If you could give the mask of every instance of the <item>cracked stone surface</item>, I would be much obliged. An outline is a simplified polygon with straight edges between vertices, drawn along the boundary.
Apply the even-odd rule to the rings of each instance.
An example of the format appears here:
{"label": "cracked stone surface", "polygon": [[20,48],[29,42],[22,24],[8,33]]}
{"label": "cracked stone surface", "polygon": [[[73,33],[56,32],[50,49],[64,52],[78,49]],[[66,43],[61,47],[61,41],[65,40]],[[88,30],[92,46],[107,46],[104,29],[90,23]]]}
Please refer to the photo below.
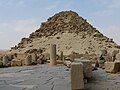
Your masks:
{"label": "cracked stone surface", "polygon": [[68,90],[72,89],[69,87],[71,86],[70,83],[70,71],[65,70],[67,69],[66,67],[57,65],[58,66],[51,67],[48,65],[38,65],[36,66],[28,66],[18,67],[2,68],[0,70],[0,90],[9,90],[7,89],[12,90]]}
{"label": "cracked stone surface", "polygon": [[[0,68],[0,90],[71,90],[70,69],[69,71],[67,67],[60,65],[59,65],[52,67],[48,66],[50,65],[45,64],[44,65],[28,66],[18,67]],[[89,83],[85,84],[85,90],[120,90],[120,74],[113,74],[107,73],[103,70],[101,69],[97,69],[99,70],[93,71],[93,78]]]}
{"label": "cracked stone surface", "polygon": [[86,89],[87,90],[120,90],[120,74],[119,73],[117,74],[106,73],[104,70],[100,69],[97,70],[93,72],[93,76],[94,80],[93,80],[87,84],[85,85]]}

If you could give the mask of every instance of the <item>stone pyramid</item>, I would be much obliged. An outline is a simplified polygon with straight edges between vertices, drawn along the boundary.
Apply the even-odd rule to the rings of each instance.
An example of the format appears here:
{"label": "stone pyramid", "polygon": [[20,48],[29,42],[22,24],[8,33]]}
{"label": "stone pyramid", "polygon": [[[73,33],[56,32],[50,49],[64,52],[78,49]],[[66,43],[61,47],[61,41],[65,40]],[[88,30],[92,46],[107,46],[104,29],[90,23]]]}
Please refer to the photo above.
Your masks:
{"label": "stone pyramid", "polygon": [[30,34],[28,38],[22,38],[19,44],[11,48],[11,52],[25,52],[31,49],[41,49],[45,52],[49,52],[50,43],[51,44],[56,44],[57,46],[57,50],[58,52],[63,51],[65,55],[66,54],[70,54],[73,51],[79,53],[86,53],[84,52],[93,53],[99,53],[100,50],[104,50],[105,49],[110,52],[115,49],[120,49],[120,46],[116,44],[113,40],[108,38],[101,33],[95,28],[90,24],[88,23],[86,19],[84,19],[75,12],[71,11],[64,11],[60,12],[51,17],[49,17],[47,21],[42,23],[41,24],[39,29],[34,32]]}

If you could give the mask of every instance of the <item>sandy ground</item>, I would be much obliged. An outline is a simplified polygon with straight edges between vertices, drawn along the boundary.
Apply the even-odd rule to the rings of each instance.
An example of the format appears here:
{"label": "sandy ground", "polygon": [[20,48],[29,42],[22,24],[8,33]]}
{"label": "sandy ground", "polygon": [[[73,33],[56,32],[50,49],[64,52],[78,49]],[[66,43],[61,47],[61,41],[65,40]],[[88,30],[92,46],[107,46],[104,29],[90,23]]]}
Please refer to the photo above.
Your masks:
{"label": "sandy ground", "polygon": [[[0,68],[0,90],[71,90],[70,69],[69,71],[67,67],[61,65],[53,66],[55,67],[50,67],[50,66],[46,64],[42,65],[30,66],[16,67],[4,68]],[[93,71],[93,77],[92,81],[87,84],[85,84],[85,90],[120,90],[120,74],[110,74],[105,72],[104,70],[99,69],[95,71]]]}

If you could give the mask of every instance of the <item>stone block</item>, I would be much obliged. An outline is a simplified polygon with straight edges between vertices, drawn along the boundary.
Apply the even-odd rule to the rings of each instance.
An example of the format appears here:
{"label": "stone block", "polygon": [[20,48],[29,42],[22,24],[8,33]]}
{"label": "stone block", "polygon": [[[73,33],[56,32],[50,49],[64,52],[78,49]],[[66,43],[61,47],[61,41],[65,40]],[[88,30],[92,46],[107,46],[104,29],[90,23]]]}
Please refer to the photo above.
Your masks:
{"label": "stone block", "polygon": [[65,61],[65,65],[69,68],[71,67],[71,63],[73,62],[70,61]]}
{"label": "stone block", "polygon": [[21,60],[15,59],[14,58],[11,62],[11,66],[22,66],[22,64]]}
{"label": "stone block", "polygon": [[57,64],[63,64],[63,61],[59,60],[57,60]]}
{"label": "stone block", "polygon": [[89,60],[90,58],[89,54],[83,54],[83,56],[84,58]]}
{"label": "stone block", "polygon": [[120,54],[119,52],[116,56],[116,60],[120,60]]}
{"label": "stone block", "polygon": [[83,69],[83,64],[81,63],[72,63],[71,66],[71,90],[80,90],[84,89],[84,82]]}
{"label": "stone block", "polygon": [[63,60],[63,51],[61,51],[60,54],[60,60]]}
{"label": "stone block", "polygon": [[14,54],[10,53],[11,54],[7,54],[9,62],[10,60],[11,62],[13,58],[14,60]]}
{"label": "stone block", "polygon": [[45,53],[43,54],[46,60],[50,60],[50,54],[49,53]]}
{"label": "stone block", "polygon": [[112,57],[111,56],[107,54],[106,56],[102,56],[107,63],[108,60],[108,62],[112,61]]}
{"label": "stone block", "polygon": [[7,55],[3,56],[3,65],[5,66],[9,63]]}
{"label": "stone block", "polygon": [[32,58],[32,63],[37,63],[37,54],[35,53],[33,53],[31,54]]}
{"label": "stone block", "polygon": [[0,67],[2,67],[3,66],[3,62],[1,60],[0,62]]}
{"label": "stone block", "polygon": [[84,77],[87,78],[91,78],[92,76],[92,62],[89,60],[83,59],[85,60],[75,59],[75,62],[79,62],[83,63],[83,67]]}
{"label": "stone block", "polygon": [[25,59],[21,59],[22,66],[26,65],[25,64]]}
{"label": "stone block", "polygon": [[116,60],[116,56],[119,52],[119,50],[113,50],[112,55],[111,53],[112,59],[112,61],[115,61]]}
{"label": "stone block", "polygon": [[25,65],[27,65],[27,66],[32,64],[32,57],[29,53],[29,55],[27,55],[25,61]]}
{"label": "stone block", "polygon": [[103,49],[105,50],[102,50],[100,51],[100,55],[105,56],[107,54],[107,50]]}
{"label": "stone block", "polygon": [[68,56],[70,60],[70,61],[74,61],[75,58],[79,58],[83,57],[83,54],[75,53],[73,53]]}
{"label": "stone block", "polygon": [[40,59],[38,59],[37,62],[37,64],[44,64],[44,61]]}
{"label": "stone block", "polygon": [[25,59],[27,55],[28,54],[22,53],[17,53],[17,59]]}
{"label": "stone block", "polygon": [[105,62],[105,71],[111,73],[116,73],[120,71],[120,62],[118,61],[114,62]]}

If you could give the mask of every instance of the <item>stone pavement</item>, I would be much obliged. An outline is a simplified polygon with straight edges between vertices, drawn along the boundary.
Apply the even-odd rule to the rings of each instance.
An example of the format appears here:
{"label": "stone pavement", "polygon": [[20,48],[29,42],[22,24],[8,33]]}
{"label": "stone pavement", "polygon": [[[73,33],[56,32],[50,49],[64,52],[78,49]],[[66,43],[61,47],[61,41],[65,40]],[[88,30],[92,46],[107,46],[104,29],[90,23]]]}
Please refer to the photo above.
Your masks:
{"label": "stone pavement", "polygon": [[107,73],[103,70],[101,69],[97,69],[99,70],[93,71],[93,80],[91,81],[87,84],[85,84],[86,90],[120,90],[120,73],[116,74]]}
{"label": "stone pavement", "polygon": [[[44,65],[28,66],[18,67],[0,68],[0,90],[71,90],[70,72],[67,67],[60,65],[59,65],[52,67],[48,66],[50,65],[45,64]],[[93,71],[93,77],[92,81],[87,84],[85,84],[85,90],[120,90],[120,74],[113,74],[107,73],[103,70],[101,69],[97,69],[99,70]]]}
{"label": "stone pavement", "polygon": [[0,90],[69,90],[71,89],[70,80],[70,71],[66,70],[67,68],[63,66],[58,66],[58,64],[56,68],[56,66],[52,67],[51,67],[48,65],[38,65],[34,66],[30,66],[16,67],[4,68],[0,68]]}

